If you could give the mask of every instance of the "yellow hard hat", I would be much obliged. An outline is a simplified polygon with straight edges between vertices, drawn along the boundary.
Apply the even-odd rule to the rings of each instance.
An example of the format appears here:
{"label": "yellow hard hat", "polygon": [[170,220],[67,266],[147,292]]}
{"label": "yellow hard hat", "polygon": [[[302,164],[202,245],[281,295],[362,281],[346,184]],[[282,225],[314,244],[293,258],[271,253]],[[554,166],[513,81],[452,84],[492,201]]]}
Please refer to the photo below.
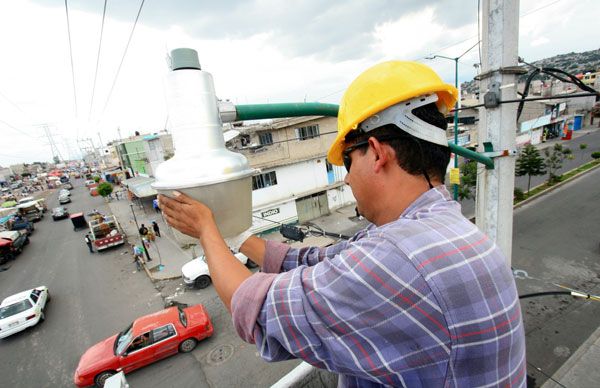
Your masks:
{"label": "yellow hard hat", "polygon": [[438,98],[436,103],[440,111],[444,113],[452,109],[458,97],[458,91],[454,86],[443,82],[441,78],[429,67],[419,62],[399,61],[388,61],[371,67],[358,76],[350,85],[342,98],[338,114],[338,134],[328,152],[327,158],[332,164],[341,166],[343,162],[342,153],[344,149],[344,139],[349,132],[357,129],[360,123],[377,113],[395,104],[420,96],[436,93]]}

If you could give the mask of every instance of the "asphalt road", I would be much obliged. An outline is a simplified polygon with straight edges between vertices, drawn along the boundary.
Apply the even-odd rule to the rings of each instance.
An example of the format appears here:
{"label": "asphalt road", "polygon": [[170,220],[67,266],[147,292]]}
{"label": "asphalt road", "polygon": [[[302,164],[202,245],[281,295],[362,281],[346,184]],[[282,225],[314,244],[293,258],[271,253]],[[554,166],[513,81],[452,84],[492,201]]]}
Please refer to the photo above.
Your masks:
{"label": "asphalt road", "polygon": [[[153,285],[145,273],[135,271],[132,256],[126,245],[100,253],[90,254],[84,242],[85,230],[74,231],[69,219],[53,221],[50,212],[57,205],[57,193],[53,192],[46,200],[49,210],[42,221],[38,222],[30,243],[16,260],[2,266],[0,273],[0,298],[41,285],[47,285],[53,298],[46,310],[46,320],[35,327],[0,341],[0,386],[21,387],[73,387],[73,375],[81,355],[92,345],[122,330],[137,317],[161,310],[167,296],[178,296],[184,292],[177,281]],[[234,331],[230,316],[212,288],[198,291],[189,290],[190,300],[179,300],[190,303],[203,303],[210,314],[215,330],[213,337],[202,341],[193,352],[168,358],[127,375],[127,379],[132,387],[206,387],[269,386],[297,365],[298,361],[270,364],[264,363],[257,354],[255,346],[244,343]],[[102,198],[89,196],[81,180],[73,181],[72,203],[65,205],[71,213],[96,209],[108,215],[109,210]]]}
{"label": "asphalt road", "polygon": [[[598,227],[600,216],[600,169],[596,169],[516,210],[514,219],[512,267],[525,272],[518,272],[517,283],[520,295],[536,292],[562,290],[551,283],[561,284],[596,295],[600,294],[600,233]],[[552,375],[600,324],[600,303],[566,296],[546,296],[523,300],[521,304],[524,313],[527,341],[528,374],[535,376],[538,385],[547,379],[545,375]],[[537,371],[536,367],[541,368],[542,372]]]}
{"label": "asphalt road", "polygon": [[[73,375],[80,357],[89,346],[121,330],[137,317],[163,309],[163,299],[144,273],[134,272],[135,267],[125,246],[117,247],[104,253],[90,254],[83,240],[85,230],[74,231],[69,219],[53,221],[50,212],[52,207],[57,206],[57,194],[53,192],[47,200],[49,211],[41,222],[35,223],[36,229],[31,238],[31,242],[17,259],[2,267],[8,270],[0,272],[0,298],[5,297],[21,291],[41,285],[47,285],[53,298],[46,310],[46,321],[30,329],[0,341],[0,366],[1,386],[22,387],[71,387]],[[191,381],[200,382],[203,376],[200,368],[192,368],[198,362],[192,353],[175,356],[131,375],[132,386],[162,386],[166,384],[144,385],[142,381],[163,381],[163,377],[176,375],[174,386],[191,386]],[[89,196],[82,185],[82,181],[74,182],[75,188],[72,192],[73,202],[66,205],[70,212],[89,211],[94,208],[109,212],[102,199]]]}

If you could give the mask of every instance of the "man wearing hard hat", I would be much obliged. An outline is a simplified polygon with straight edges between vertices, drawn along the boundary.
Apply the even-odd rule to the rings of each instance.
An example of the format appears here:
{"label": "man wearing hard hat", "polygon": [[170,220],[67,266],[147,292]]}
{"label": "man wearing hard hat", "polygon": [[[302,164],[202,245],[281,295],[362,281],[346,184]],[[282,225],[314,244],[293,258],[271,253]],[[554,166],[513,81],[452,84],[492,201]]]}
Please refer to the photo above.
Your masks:
{"label": "man wearing hard hat", "polygon": [[210,209],[182,194],[176,194],[174,199],[159,198],[168,223],[186,234],[198,237],[204,248],[213,281],[220,297],[232,313],[236,330],[245,341],[256,344],[262,357],[269,361],[299,358],[317,367],[339,373],[339,386],[358,387],[383,385],[421,387],[525,386],[525,340],[519,301],[513,277],[499,248],[474,225],[462,216],[459,205],[452,200],[443,183],[450,152],[447,144],[445,112],[455,104],[458,93],[454,87],[445,83],[428,67],[420,63],[393,61],[379,64],[365,71],[352,82],[342,99],[338,117],[338,134],[328,153],[328,160],[349,170],[345,180],[356,198],[358,210],[372,224],[348,240],[326,248],[291,248],[287,245],[246,235],[239,237],[240,251],[262,266],[262,272],[252,274],[231,254],[216,225]]}

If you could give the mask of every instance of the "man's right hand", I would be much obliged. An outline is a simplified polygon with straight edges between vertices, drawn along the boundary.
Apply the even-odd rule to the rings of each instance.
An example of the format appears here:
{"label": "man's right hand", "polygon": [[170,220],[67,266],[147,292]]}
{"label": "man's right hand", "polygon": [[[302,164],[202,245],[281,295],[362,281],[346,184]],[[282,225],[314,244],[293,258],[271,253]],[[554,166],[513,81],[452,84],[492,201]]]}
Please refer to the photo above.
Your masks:
{"label": "man's right hand", "polygon": [[159,195],[159,205],[168,224],[183,233],[192,237],[200,239],[203,232],[211,227],[216,225],[211,209],[200,202],[178,191],[174,191],[172,199],[163,195]]}

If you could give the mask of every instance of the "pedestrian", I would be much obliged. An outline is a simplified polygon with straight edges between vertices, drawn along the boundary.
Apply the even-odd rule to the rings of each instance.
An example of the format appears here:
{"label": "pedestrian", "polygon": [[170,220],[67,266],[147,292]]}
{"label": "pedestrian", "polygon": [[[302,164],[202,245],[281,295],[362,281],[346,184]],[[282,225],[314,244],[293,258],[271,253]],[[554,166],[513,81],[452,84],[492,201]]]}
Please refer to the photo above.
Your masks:
{"label": "pedestrian", "polygon": [[135,245],[133,250],[134,252],[134,262],[136,263],[136,267],[139,272],[142,268],[143,262],[143,248],[137,245]]}
{"label": "pedestrian", "polygon": [[153,207],[156,213],[160,213],[159,202],[157,198],[154,198],[152,204],[153,202]]}
{"label": "pedestrian", "polygon": [[92,245],[92,241],[90,235],[90,233],[87,233],[84,238],[86,245],[87,245],[90,252],[90,253],[94,253]]}
{"label": "pedestrian", "polygon": [[[300,358],[315,366],[339,373],[338,386],[406,386],[410,387],[525,386],[526,375],[524,330],[515,282],[504,256],[494,242],[461,214],[460,204],[452,200],[443,182],[450,158],[444,113],[453,108],[458,96],[456,88],[443,82],[434,71],[422,63],[391,61],[376,65],[362,73],[348,88],[342,98],[338,115],[338,133],[327,154],[329,163],[346,167],[345,181],[353,192],[359,213],[370,223],[350,239],[327,247],[293,248],[287,244],[261,239],[246,232],[223,241],[210,207],[176,191],[172,198],[159,196],[161,208],[168,223],[181,232],[200,239],[215,289],[232,316],[234,327],[243,340],[256,344],[260,355],[270,361]],[[240,264],[228,249],[238,250],[263,268],[261,272],[253,273]]]}
{"label": "pedestrian", "polygon": [[152,221],[152,228],[157,237],[161,237],[160,233],[160,229],[159,226],[156,221]]}
{"label": "pedestrian", "polygon": [[143,237],[147,235],[148,231],[147,227],[143,224],[142,223],[139,229],[139,234]]}

